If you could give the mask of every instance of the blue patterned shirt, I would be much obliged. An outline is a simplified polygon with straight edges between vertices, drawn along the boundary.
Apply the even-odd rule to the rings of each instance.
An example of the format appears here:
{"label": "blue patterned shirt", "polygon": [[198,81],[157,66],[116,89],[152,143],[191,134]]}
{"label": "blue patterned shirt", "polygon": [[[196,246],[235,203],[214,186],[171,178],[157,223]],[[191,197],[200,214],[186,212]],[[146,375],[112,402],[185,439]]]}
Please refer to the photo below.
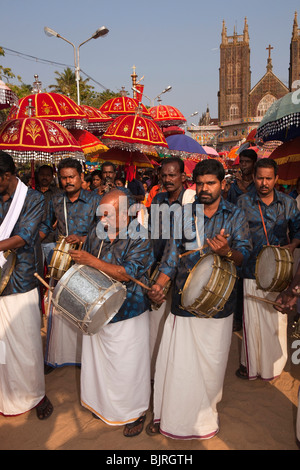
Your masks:
{"label": "blue patterned shirt", "polygon": [[252,240],[253,248],[248,262],[243,268],[243,278],[255,279],[255,267],[257,257],[263,246],[267,245],[267,241],[264,230],[260,214],[258,202],[260,202],[269,242],[270,245],[278,245],[283,246],[288,244],[289,240],[300,239],[300,212],[297,208],[296,201],[289,196],[274,189],[274,201],[268,206],[262,202],[256,191],[252,194],[245,194],[240,197],[237,205],[245,211],[249,226]]}
{"label": "blue patterned shirt", "polygon": [[[96,220],[97,220],[96,211],[101,199],[101,196],[94,192],[81,189],[78,199],[73,202],[67,197],[65,192],[57,193],[53,195],[49,203],[48,215],[47,220],[47,224],[43,223],[40,230],[48,236],[49,228],[54,217],[57,219],[57,228],[58,234],[64,236],[74,234],[79,236],[83,236],[87,235],[89,229]],[[68,230],[67,232],[64,211],[64,199],[66,203],[67,217]]]}
{"label": "blue patterned shirt", "polygon": [[[26,242],[24,246],[16,250],[16,261],[15,266],[8,283],[6,287],[1,295],[3,296],[20,293],[25,293],[39,286],[39,281],[33,276],[37,269],[38,264],[37,255],[37,247],[40,243],[39,238],[39,227],[44,215],[44,206],[45,202],[44,197],[41,193],[30,188],[28,188],[27,194],[19,217],[11,234],[11,237],[18,235]],[[0,223],[2,223],[8,211],[12,201],[14,193],[7,201],[3,202],[1,194],[0,197]]]}
{"label": "blue patterned shirt", "polygon": [[[193,317],[193,314],[181,308],[181,292],[184,286],[190,271],[200,259],[200,252],[197,251],[181,258],[178,255],[190,250],[186,245],[192,241],[185,235],[191,232],[188,230],[191,228],[193,233],[195,233],[195,218],[197,207],[199,204],[198,199],[192,204],[192,217],[190,220],[191,227],[185,228],[182,239],[171,239],[167,242],[165,251],[160,268],[160,271],[170,277],[173,281],[172,307],[171,310],[173,314],[181,316]],[[225,229],[225,233],[229,235],[227,240],[230,247],[237,250],[243,254],[243,264],[247,262],[252,246],[251,246],[249,229],[244,212],[221,197],[220,205],[214,215],[210,218],[204,215],[204,245],[206,245],[206,238],[210,239],[220,233],[221,229]],[[236,285],[223,309],[213,317],[220,318],[226,317],[234,312],[236,301]],[[212,253],[209,246],[203,248],[203,254]],[[190,209],[190,204],[184,206],[184,210]],[[237,274],[241,270],[237,267]]]}
{"label": "blue patterned shirt", "polygon": [[[154,262],[154,258],[150,241],[146,238],[144,238],[145,232],[141,231],[141,237],[135,237],[131,234],[130,223],[128,231],[123,232],[111,243],[108,237],[104,239],[99,258],[108,263],[123,266],[128,274],[132,277],[148,285],[149,281],[147,273],[148,270]],[[150,303],[147,294],[141,286],[131,281],[125,283],[127,290],[126,298],[118,313],[114,317],[110,322],[113,323],[131,318],[141,314],[150,308]],[[87,237],[83,249],[97,257],[98,255],[102,240],[97,237],[96,224],[94,224]],[[141,226],[135,223],[134,233],[140,231]]]}
{"label": "blue patterned shirt", "polygon": [[[228,201],[234,204],[237,204],[238,199],[241,195],[245,194],[239,187],[237,183],[237,180],[234,180],[231,184],[227,196],[227,201]],[[255,186],[254,182],[252,182],[248,185],[247,189],[247,193],[249,193],[253,194],[255,191]]]}

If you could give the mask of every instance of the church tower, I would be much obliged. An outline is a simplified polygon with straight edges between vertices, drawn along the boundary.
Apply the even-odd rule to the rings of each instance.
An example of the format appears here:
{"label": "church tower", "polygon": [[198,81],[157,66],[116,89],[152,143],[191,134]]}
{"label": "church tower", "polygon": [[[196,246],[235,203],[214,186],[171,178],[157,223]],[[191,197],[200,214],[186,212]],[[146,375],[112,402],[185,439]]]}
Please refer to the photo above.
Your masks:
{"label": "church tower", "polygon": [[[289,90],[292,91],[293,87],[293,83],[300,80],[300,30],[298,27],[297,11],[295,13],[292,36],[290,47],[290,56],[289,79]],[[298,88],[300,84],[296,85],[295,84],[294,88]]]}
{"label": "church tower", "polygon": [[242,118],[248,116],[248,98],[251,87],[250,56],[249,35],[247,19],[245,17],[244,30],[242,35],[238,35],[234,27],[233,36],[228,36],[225,21],[223,21],[222,36],[222,41],[220,47],[219,91],[218,95],[219,123],[237,120]]}

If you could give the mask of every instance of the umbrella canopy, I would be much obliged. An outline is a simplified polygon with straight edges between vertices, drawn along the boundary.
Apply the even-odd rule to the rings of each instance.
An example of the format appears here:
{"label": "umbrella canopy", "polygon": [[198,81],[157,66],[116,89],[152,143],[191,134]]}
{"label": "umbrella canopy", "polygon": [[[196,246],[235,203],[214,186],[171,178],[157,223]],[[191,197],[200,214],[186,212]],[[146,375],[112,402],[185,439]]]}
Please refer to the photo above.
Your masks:
{"label": "umbrella canopy", "polygon": [[127,115],[131,115],[136,113],[136,109],[141,109],[142,115],[148,118],[152,119],[150,114],[148,110],[143,103],[140,102],[136,99],[125,96],[120,97],[112,98],[107,101],[100,107],[100,111],[113,118],[118,118],[116,117]]}
{"label": "umbrella canopy", "polygon": [[212,147],[207,146],[203,146],[203,148],[208,155],[212,156],[219,157],[219,153]]}
{"label": "umbrella canopy", "polygon": [[178,126],[169,126],[167,127],[162,127],[162,131],[165,137],[167,137],[171,135],[184,134],[186,134],[185,133],[184,129]]}
{"label": "umbrella canopy", "polygon": [[138,113],[135,114],[131,115],[121,116],[115,119],[102,137],[103,142],[110,148],[119,148],[123,150],[138,150],[148,154],[157,155],[156,148],[167,148],[167,143],[160,129],[153,120],[148,119],[142,116]]}
{"label": "umbrella canopy", "polygon": [[98,138],[91,133],[86,130],[80,129],[73,129],[69,131],[73,136],[76,140],[80,146],[86,158],[92,156],[99,155],[99,154],[107,151],[108,147],[103,144]]}
{"label": "umbrella canopy", "polygon": [[285,142],[300,136],[300,107],[299,90],[289,93],[273,103],[267,111],[257,129],[257,139],[262,139],[265,141],[274,140],[278,140]]}
{"label": "umbrella canopy", "polygon": [[186,119],[182,113],[176,108],[172,106],[164,105],[159,105],[153,107],[149,109],[151,115],[154,120],[160,127],[177,126],[186,122]]}
{"label": "umbrella canopy", "polygon": [[18,98],[16,94],[1,80],[0,81],[0,109],[5,109],[18,104]]}
{"label": "umbrella canopy", "polygon": [[112,122],[113,118],[107,115],[98,109],[91,106],[85,105],[80,105],[81,108],[86,115],[88,120],[87,129],[90,132],[94,134],[100,135],[104,133]]}
{"label": "umbrella canopy", "polygon": [[176,135],[171,135],[166,137],[166,141],[170,150],[167,152],[175,156],[184,157],[191,153],[201,154],[206,156],[207,154],[201,145],[194,139],[184,134],[178,134]]}
{"label": "umbrella canopy", "polygon": [[45,119],[29,118],[8,120],[0,126],[0,149],[10,154],[16,162],[25,163],[35,161],[55,164],[64,158],[69,157],[77,158],[78,160],[85,161],[84,154],[81,147],[69,131],[57,123]]}
{"label": "umbrella canopy", "polygon": [[71,99],[63,95],[56,93],[38,93],[36,94],[29,95],[19,100],[19,105],[12,108],[8,116],[8,120],[31,117],[42,118],[56,122],[64,127],[68,129],[77,128],[81,129],[86,128],[88,122],[87,117],[83,110]]}
{"label": "umbrella canopy", "polygon": [[300,137],[292,140],[284,143],[276,148],[271,154],[269,158],[275,160],[278,166],[278,177],[279,175],[278,183],[292,185],[296,184],[298,178],[300,174]]}
{"label": "umbrella canopy", "polygon": [[114,163],[116,165],[132,165],[138,167],[144,167],[153,168],[153,165],[150,160],[143,152],[137,151],[131,151],[114,148],[115,149],[110,149],[104,154],[98,157],[93,157],[89,159],[92,162],[104,163],[102,162],[107,161]]}

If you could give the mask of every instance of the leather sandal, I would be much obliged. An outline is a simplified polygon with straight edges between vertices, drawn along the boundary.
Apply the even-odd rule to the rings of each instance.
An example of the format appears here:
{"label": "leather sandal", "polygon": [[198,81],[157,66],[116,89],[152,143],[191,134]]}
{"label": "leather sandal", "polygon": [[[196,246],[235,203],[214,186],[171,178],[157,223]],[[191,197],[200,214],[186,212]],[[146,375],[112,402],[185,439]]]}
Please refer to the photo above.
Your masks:
{"label": "leather sandal", "polygon": [[[133,437],[138,435],[143,431],[144,423],[146,418],[146,414],[141,416],[140,416],[137,420],[131,423],[126,424],[123,431],[123,435],[126,437]],[[130,431],[137,426],[137,430],[136,431],[131,433]]]}

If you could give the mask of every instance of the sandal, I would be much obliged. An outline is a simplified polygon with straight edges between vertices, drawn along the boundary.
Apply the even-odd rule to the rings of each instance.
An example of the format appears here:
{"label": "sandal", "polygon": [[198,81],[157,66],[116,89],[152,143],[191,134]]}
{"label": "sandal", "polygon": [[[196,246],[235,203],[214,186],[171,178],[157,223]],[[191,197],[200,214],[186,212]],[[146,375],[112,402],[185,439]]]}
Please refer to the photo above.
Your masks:
{"label": "sandal", "polygon": [[160,425],[159,423],[155,423],[152,421],[147,425],[146,429],[146,433],[150,436],[155,436],[153,435],[159,434],[160,430]]}
{"label": "sandal", "polygon": [[53,411],[53,406],[47,396],[45,394],[45,396],[37,406],[36,404],[36,411],[38,419],[42,420],[46,419],[50,417]]}
{"label": "sandal", "polygon": [[[126,437],[133,437],[138,435],[142,432],[144,425],[145,420],[146,418],[146,414],[140,417],[135,421],[131,423],[125,425],[123,432],[123,435]],[[137,430],[133,432],[131,432],[136,426]]]}
{"label": "sandal", "polygon": [[246,380],[248,380],[248,374],[247,369],[244,365],[240,365],[239,369],[236,372],[236,376],[239,378]]}

